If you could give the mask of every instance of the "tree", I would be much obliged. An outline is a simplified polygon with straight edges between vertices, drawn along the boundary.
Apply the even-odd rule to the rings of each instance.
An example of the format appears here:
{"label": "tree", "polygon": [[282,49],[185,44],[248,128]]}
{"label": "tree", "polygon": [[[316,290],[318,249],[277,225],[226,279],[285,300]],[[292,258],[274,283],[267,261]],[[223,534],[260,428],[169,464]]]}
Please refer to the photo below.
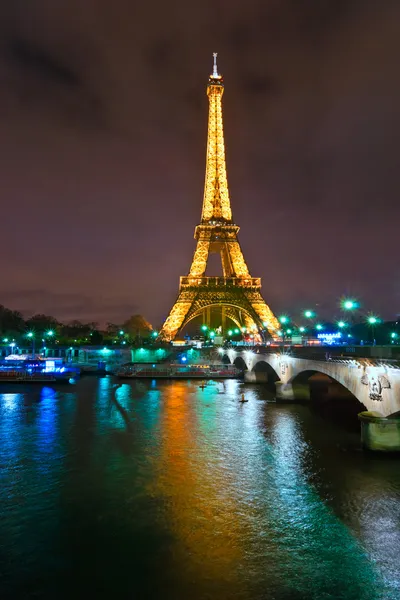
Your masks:
{"label": "tree", "polygon": [[122,328],[129,336],[133,340],[139,342],[143,339],[148,339],[151,335],[153,329],[150,323],[141,315],[133,315],[123,324]]}
{"label": "tree", "polygon": [[0,304],[0,332],[3,334],[17,334],[23,332],[25,329],[25,322],[20,312],[11,310],[7,308]]}
{"label": "tree", "polygon": [[25,324],[27,329],[32,330],[40,334],[44,334],[46,332],[50,330],[56,330],[60,325],[56,318],[43,314],[35,314],[27,320]]}
{"label": "tree", "polygon": [[108,337],[114,337],[118,335],[118,333],[121,329],[122,328],[118,325],[113,323],[108,322],[107,324],[106,333]]}
{"label": "tree", "polygon": [[61,326],[61,337],[70,342],[68,343],[77,342],[84,342],[96,344],[101,343],[103,339],[102,334],[97,329],[97,323],[93,322],[87,323],[83,323],[77,320],[74,320],[69,323]]}

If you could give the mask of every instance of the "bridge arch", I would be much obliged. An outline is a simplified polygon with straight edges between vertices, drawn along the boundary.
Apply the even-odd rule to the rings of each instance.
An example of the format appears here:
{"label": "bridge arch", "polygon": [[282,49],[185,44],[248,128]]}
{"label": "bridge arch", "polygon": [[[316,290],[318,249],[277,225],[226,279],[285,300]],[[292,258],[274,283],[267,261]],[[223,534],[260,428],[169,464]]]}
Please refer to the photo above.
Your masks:
{"label": "bridge arch", "polygon": [[248,369],[248,367],[245,361],[242,356],[236,356],[233,361],[233,364],[239,369],[243,371],[247,371]]}
{"label": "bridge arch", "polygon": [[341,407],[346,407],[346,412],[352,413],[355,418],[359,412],[369,410],[366,406],[340,376],[338,377],[319,369],[303,369],[292,376],[289,381],[293,388],[293,392],[295,396],[304,397],[307,387],[310,401],[317,404],[326,403],[331,403],[336,405],[341,404]]}
{"label": "bridge arch", "polygon": [[231,361],[227,353],[226,353],[221,356],[221,361],[222,363],[227,365],[231,364]]}
{"label": "bridge arch", "polygon": [[262,359],[255,362],[251,370],[254,374],[255,382],[263,382],[274,383],[281,380],[278,374],[268,361]]}

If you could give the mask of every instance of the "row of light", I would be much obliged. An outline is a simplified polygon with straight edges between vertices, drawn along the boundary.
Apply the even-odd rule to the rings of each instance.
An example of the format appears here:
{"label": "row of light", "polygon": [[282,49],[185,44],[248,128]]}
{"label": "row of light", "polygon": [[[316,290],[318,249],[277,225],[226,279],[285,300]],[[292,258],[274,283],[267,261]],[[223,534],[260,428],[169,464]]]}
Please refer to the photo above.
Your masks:
{"label": "row of light", "polygon": [[[367,323],[371,325],[376,325],[380,323],[380,319],[374,315],[369,315],[367,318]],[[306,318],[313,319],[317,315],[312,311],[308,310],[303,313]],[[290,320],[288,316],[282,315],[278,319],[281,324],[287,324]],[[339,328],[343,328],[347,326],[347,322],[340,320],[337,324]],[[318,324],[317,323],[316,328],[318,329],[322,329],[322,325]]]}
{"label": "row of light", "polygon": [[[52,330],[48,330],[44,335],[49,337],[53,337],[54,335],[54,331]],[[32,332],[28,332],[26,335],[27,338],[32,339],[35,337],[34,333]],[[9,342],[9,338],[3,338],[2,342],[7,343]]]}

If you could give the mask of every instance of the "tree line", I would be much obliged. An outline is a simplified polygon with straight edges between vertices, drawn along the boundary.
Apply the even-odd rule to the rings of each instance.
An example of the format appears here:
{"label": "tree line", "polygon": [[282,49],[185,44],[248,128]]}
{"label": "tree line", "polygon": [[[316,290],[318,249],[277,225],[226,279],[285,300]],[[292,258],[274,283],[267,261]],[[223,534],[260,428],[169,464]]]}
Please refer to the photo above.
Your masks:
{"label": "tree line", "polygon": [[7,340],[20,340],[29,333],[40,339],[44,338],[50,341],[55,341],[59,343],[92,344],[96,345],[107,342],[113,342],[117,341],[131,343],[138,341],[148,341],[152,336],[154,327],[141,315],[134,315],[120,324],[108,323],[105,329],[101,329],[96,321],[85,322],[74,320],[64,323],[52,316],[39,313],[25,319],[21,312],[0,305],[0,333],[3,343]]}

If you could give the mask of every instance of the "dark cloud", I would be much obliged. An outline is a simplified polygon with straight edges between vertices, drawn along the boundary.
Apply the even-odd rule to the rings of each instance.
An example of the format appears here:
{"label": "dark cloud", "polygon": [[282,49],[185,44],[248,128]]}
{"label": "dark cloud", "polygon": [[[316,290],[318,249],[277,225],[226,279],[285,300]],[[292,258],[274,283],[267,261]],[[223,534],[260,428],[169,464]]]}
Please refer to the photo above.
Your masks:
{"label": "dark cloud", "polygon": [[81,76],[67,65],[57,59],[46,50],[25,40],[15,39],[8,43],[6,49],[10,62],[22,71],[23,76],[33,75],[63,86],[74,87],[82,86]]}

